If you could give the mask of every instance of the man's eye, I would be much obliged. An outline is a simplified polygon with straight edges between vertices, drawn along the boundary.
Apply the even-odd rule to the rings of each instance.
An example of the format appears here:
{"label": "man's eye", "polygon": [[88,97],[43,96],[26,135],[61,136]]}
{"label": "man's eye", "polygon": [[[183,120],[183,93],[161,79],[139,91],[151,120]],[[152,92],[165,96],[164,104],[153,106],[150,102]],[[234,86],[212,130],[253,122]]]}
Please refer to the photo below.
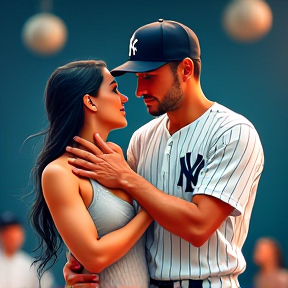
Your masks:
{"label": "man's eye", "polygon": [[112,90],[114,93],[118,93],[117,87],[116,87]]}
{"label": "man's eye", "polygon": [[144,75],[144,77],[143,78],[147,80],[153,78],[153,75]]}

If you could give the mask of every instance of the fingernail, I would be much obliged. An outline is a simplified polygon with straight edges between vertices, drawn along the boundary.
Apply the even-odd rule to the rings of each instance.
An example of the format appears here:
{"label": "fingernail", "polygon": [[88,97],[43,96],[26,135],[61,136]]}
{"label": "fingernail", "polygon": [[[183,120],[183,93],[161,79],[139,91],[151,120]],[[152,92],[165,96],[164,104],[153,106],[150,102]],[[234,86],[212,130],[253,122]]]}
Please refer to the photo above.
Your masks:
{"label": "fingernail", "polygon": [[73,139],[76,140],[80,137],[77,136],[74,136]]}

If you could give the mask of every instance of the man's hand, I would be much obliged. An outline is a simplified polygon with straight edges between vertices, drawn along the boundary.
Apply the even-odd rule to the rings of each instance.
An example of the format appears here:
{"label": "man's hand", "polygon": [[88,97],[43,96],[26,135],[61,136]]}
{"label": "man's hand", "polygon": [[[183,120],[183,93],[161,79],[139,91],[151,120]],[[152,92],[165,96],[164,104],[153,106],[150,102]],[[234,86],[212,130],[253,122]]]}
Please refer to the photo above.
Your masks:
{"label": "man's hand", "polygon": [[100,288],[99,283],[99,279],[98,275],[92,274],[80,274],[82,271],[83,267],[70,252],[68,256],[67,255],[68,260],[63,269],[63,273],[66,284],[67,284],[66,287],[79,288]]}
{"label": "man's hand", "polygon": [[82,177],[91,178],[97,181],[103,185],[109,188],[120,188],[121,176],[123,173],[132,172],[132,170],[129,166],[125,160],[122,150],[119,146],[111,142],[105,143],[98,134],[94,134],[96,146],[90,142],[82,138],[78,137],[74,137],[75,141],[88,150],[86,151],[78,148],[74,148],[69,146],[65,149],[69,152],[78,158],[69,158],[68,162],[74,166],[73,171],[77,175]]}

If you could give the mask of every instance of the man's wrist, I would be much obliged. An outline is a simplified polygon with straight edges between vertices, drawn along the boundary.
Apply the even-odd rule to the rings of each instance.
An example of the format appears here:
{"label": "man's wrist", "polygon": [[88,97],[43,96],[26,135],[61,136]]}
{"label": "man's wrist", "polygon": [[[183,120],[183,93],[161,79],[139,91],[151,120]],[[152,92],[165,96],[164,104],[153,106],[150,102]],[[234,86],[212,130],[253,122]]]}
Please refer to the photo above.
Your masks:
{"label": "man's wrist", "polygon": [[140,177],[139,175],[132,170],[129,171],[126,171],[122,173],[121,172],[120,185],[119,189],[120,188],[125,191],[129,193],[129,191],[133,190],[137,181],[137,176]]}

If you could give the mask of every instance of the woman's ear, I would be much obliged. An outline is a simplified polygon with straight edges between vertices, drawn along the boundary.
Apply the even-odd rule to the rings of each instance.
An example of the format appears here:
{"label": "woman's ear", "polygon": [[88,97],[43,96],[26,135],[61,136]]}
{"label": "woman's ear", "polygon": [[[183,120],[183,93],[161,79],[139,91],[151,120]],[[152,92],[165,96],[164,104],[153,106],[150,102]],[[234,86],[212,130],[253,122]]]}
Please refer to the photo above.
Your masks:
{"label": "woman's ear", "polygon": [[92,99],[94,98],[90,96],[91,95],[85,94],[83,97],[83,102],[84,104],[87,108],[96,112],[98,110],[96,105],[95,104]]}

